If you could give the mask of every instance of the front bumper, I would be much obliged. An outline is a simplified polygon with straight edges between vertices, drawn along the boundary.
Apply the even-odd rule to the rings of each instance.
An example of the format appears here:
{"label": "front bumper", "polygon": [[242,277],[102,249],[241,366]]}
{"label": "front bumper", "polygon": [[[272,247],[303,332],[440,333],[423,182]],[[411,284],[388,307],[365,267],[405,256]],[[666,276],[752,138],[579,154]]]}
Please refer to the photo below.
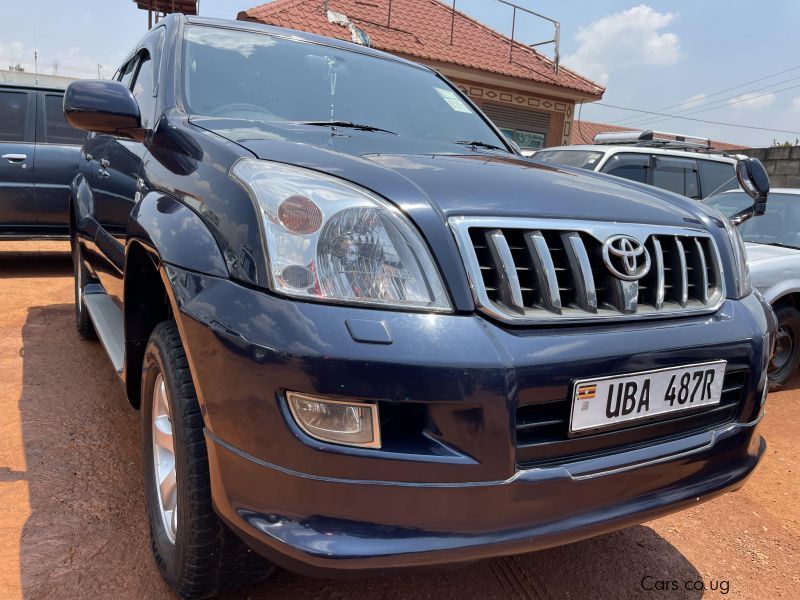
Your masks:
{"label": "front bumper", "polygon": [[[566,543],[643,521],[740,486],[764,452],[764,442],[757,434],[769,347],[767,313],[756,295],[726,304],[712,316],[613,325],[524,329],[502,328],[479,316],[414,314],[289,301],[233,283],[165,266],[177,307],[176,315],[206,421],[213,497],[218,513],[255,549],[293,570],[316,573],[377,571],[463,562]],[[728,370],[745,374],[735,414],[724,422],[678,430],[668,423],[559,442],[568,454],[547,453],[553,444],[540,444],[543,454],[527,453],[522,461],[515,428],[517,407],[564,400],[574,379],[634,372],[719,359],[728,360]],[[385,445],[380,450],[342,447],[311,440],[290,420],[284,398],[285,390],[328,396],[374,400],[390,419],[382,425]],[[385,323],[391,343],[366,343],[351,332],[353,320]]]}
{"label": "front bumper", "polygon": [[696,449],[669,455],[662,447],[647,461],[640,455],[620,458],[630,461],[626,468],[615,472],[584,474],[573,472],[570,466],[525,470],[506,481],[455,485],[438,484],[400,485],[379,481],[346,480],[311,477],[257,461],[207,434],[214,502],[219,515],[255,550],[287,569],[315,576],[359,575],[463,563],[491,557],[524,553],[568,543],[634,525],[739,488],[760,460],[767,445],[751,425],[734,425],[685,440]]}

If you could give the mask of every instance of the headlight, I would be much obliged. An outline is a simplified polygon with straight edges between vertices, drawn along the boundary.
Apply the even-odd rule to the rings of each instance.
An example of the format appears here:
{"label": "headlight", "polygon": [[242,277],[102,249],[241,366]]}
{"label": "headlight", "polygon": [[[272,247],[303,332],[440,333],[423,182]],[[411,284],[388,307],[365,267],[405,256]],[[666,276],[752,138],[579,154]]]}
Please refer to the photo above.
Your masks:
{"label": "headlight", "polygon": [[231,175],[246,188],[261,210],[272,287],[276,292],[308,299],[444,311],[450,311],[450,305],[437,269],[420,235],[397,208],[368,192],[342,180],[307,169],[256,159],[240,159],[231,170]]}
{"label": "headlight", "polygon": [[747,255],[743,240],[737,227],[733,225],[727,217],[722,216],[722,220],[724,224],[733,249],[734,261],[734,276],[736,287],[736,298],[742,298],[747,296],[753,291],[749,267],[747,260]]}

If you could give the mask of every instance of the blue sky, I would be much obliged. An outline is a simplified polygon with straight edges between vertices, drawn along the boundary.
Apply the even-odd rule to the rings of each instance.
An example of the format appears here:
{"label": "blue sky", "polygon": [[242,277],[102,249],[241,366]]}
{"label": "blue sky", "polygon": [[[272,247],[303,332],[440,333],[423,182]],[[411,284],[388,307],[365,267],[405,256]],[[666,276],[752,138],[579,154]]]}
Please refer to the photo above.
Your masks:
{"label": "blue sky", "polygon": [[[667,113],[678,112],[699,119],[800,132],[800,2],[789,0],[766,2],[753,11],[753,3],[742,0],[708,1],[687,0],[634,2],[617,0],[516,0],[521,4],[562,22],[562,62],[608,86],[603,103]],[[53,73],[55,60],[61,75],[97,76],[97,63],[104,77],[110,76],[126,53],[147,28],[147,13],[135,9],[133,0],[28,0],[20,2],[5,0],[0,25],[0,66],[19,62],[32,69],[34,48],[38,51],[40,72]],[[800,133],[778,133],[651,116],[595,105],[584,105],[582,112],[584,119],[610,123],[632,124],[758,146],[769,145],[773,139],[794,141]],[[459,9],[508,34],[511,26],[510,9],[492,0],[458,0]],[[233,19],[238,11],[259,4],[257,0],[201,0],[201,14]],[[553,30],[529,17],[518,17],[518,38],[529,43],[548,39]],[[713,93],[784,70],[788,72],[719,94]]]}

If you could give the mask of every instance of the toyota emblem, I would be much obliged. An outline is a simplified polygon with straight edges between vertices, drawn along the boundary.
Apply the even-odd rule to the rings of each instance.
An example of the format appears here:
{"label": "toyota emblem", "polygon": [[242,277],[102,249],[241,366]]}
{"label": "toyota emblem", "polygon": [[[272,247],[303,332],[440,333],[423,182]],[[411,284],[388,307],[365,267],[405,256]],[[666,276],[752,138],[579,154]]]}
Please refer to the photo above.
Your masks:
{"label": "toyota emblem", "polygon": [[632,236],[624,235],[617,235],[609,238],[604,242],[602,250],[604,263],[610,272],[619,279],[626,281],[635,281],[641,279],[649,272],[651,261],[649,253],[644,244]]}

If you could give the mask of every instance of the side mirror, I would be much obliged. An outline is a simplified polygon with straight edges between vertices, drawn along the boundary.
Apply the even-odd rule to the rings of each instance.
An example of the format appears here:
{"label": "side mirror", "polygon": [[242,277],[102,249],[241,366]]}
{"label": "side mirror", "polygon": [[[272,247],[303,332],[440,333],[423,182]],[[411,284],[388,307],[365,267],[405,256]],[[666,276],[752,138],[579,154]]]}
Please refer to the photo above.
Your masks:
{"label": "side mirror", "polygon": [[102,80],[83,80],[70,83],[65,92],[63,108],[66,119],[73,127],[91,132],[115,135],[143,142],[145,132],[142,128],[140,112],[137,102],[128,88],[116,81]]}
{"label": "side mirror", "polygon": [[770,188],[769,177],[763,165],[757,158],[740,157],[736,165],[736,174],[740,186],[754,201],[753,205],[730,217],[731,222],[738,226],[754,216],[759,216],[765,213]]}

